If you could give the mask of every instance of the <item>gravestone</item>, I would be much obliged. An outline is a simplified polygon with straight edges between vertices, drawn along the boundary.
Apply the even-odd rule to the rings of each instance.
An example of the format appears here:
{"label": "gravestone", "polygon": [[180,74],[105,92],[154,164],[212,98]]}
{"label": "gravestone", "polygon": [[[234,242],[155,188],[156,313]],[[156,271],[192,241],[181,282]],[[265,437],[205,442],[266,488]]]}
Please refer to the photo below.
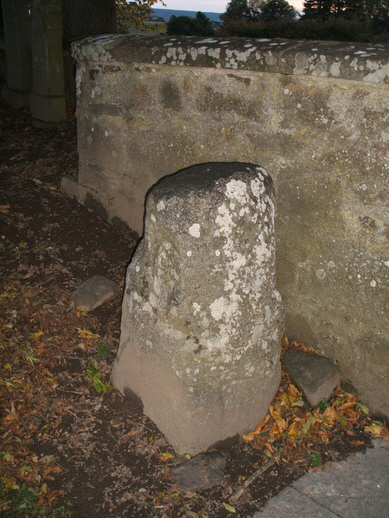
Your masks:
{"label": "gravestone", "polygon": [[164,178],[152,188],[147,197],[144,235],[128,267],[123,305],[120,347],[112,372],[113,385],[124,394],[141,400],[146,414],[156,423],[176,451],[197,454],[215,444],[252,429],[265,415],[280,383],[280,342],[283,329],[283,315],[281,299],[275,285],[274,191],[271,178],[263,168],[251,164],[231,163],[211,163],[192,167]]}
{"label": "gravestone", "polygon": [[32,117],[49,122],[56,122],[66,119],[66,108],[64,88],[64,71],[63,60],[61,0],[34,0],[32,7],[31,24],[32,36],[33,82],[30,104]]}
{"label": "gravestone", "polygon": [[7,87],[2,89],[2,97],[16,109],[29,105],[29,98],[32,85],[31,44],[31,33],[30,28],[28,3],[24,0],[2,0],[2,4],[4,25],[4,32],[6,47],[7,73]]}

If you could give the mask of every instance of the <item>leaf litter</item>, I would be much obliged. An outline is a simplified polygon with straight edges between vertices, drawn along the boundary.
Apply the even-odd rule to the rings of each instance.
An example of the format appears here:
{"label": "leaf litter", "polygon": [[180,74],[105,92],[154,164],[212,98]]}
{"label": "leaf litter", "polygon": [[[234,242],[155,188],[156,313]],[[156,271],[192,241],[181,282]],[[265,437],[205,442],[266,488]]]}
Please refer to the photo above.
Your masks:
{"label": "leaf litter", "polygon": [[[110,387],[110,370],[118,347],[120,327],[120,298],[116,299],[89,313],[71,306],[71,293],[92,274],[106,275],[123,287],[125,269],[135,244],[134,235],[109,227],[92,212],[65,198],[57,188],[63,174],[77,174],[76,126],[72,119],[56,127],[35,127],[28,112],[24,110],[15,111],[0,101],[0,129],[8,145],[0,150],[1,211],[0,256],[2,275],[0,294],[0,514],[5,517],[83,517],[89,515],[121,517],[246,517],[261,509],[268,499],[309,470],[322,469],[325,464],[369,447],[371,437],[389,437],[386,423],[371,416],[367,407],[353,394],[338,387],[333,397],[312,410],[284,371],[279,391],[266,416],[253,431],[242,437],[230,450],[224,483],[216,487],[196,493],[181,490],[170,477],[170,467],[185,461],[189,456],[175,453],[152,422]],[[289,343],[284,338],[283,353],[291,346],[315,353],[298,342]]]}

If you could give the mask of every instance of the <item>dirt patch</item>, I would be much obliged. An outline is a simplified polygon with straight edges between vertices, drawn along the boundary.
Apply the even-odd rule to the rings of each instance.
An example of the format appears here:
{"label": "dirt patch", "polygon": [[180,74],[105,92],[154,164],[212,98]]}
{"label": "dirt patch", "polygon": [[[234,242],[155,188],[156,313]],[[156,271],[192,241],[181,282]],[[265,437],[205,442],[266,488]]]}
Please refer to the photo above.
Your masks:
{"label": "dirt patch", "polygon": [[[71,293],[92,274],[104,275],[114,281],[123,289],[125,272],[136,242],[136,235],[111,227],[90,210],[67,198],[58,190],[62,175],[77,174],[76,124],[73,118],[57,126],[36,126],[27,111],[15,111],[0,101],[0,125],[2,144],[0,151],[0,265],[2,277],[0,292],[0,342],[1,400],[0,443],[2,495],[14,495],[14,504],[24,488],[34,500],[38,514],[26,514],[22,505],[3,504],[2,516],[135,517],[225,517],[231,515],[230,499],[248,478],[273,455],[278,461],[251,484],[234,504],[235,516],[245,518],[262,508],[268,499],[309,470],[326,462],[341,459],[370,445],[370,436],[364,428],[372,421],[360,411],[353,421],[348,414],[322,436],[311,434],[309,427],[297,442],[287,430],[295,412],[292,406],[274,405],[266,434],[247,443],[242,439],[229,450],[224,483],[196,494],[181,490],[170,477],[170,467],[186,460],[171,449],[155,425],[109,387],[110,372],[119,343],[121,307],[121,297],[106,303],[90,313],[81,312],[71,306]],[[278,411],[286,426],[278,435],[275,431]],[[290,382],[284,372],[281,392],[287,394]]]}

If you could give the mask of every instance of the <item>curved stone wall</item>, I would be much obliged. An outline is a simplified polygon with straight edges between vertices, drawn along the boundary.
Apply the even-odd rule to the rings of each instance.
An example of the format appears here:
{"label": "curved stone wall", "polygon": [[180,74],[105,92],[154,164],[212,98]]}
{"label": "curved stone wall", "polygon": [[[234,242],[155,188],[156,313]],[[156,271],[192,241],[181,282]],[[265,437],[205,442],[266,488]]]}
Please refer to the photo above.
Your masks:
{"label": "curved stone wall", "polygon": [[352,43],[274,41],[253,39],[228,39],[185,37],[132,37],[115,35],[88,39],[74,44],[73,53],[78,61],[77,83],[78,97],[77,111],[80,164],[78,181],[64,178],[63,189],[115,224],[125,224],[142,234],[144,201],[147,190],[160,178],[189,166],[206,162],[248,162],[261,165],[272,174],[277,195],[277,283],[284,302],[288,335],[303,341],[340,363],[344,378],[350,380],[371,409],[389,415],[389,245],[388,173],[389,169],[389,46]]}

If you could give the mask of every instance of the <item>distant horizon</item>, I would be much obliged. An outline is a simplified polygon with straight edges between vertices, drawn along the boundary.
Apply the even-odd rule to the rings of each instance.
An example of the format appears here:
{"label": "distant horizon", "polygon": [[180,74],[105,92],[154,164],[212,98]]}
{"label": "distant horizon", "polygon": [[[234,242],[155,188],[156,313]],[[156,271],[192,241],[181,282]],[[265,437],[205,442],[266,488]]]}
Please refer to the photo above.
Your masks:
{"label": "distant horizon", "polygon": [[[223,0],[191,0],[190,2],[187,0],[165,0],[165,6],[159,1],[152,7],[158,9],[176,10],[185,11],[191,11],[212,12],[221,14],[225,12],[229,1]],[[296,10],[302,11],[303,7],[303,0],[287,0]]]}

